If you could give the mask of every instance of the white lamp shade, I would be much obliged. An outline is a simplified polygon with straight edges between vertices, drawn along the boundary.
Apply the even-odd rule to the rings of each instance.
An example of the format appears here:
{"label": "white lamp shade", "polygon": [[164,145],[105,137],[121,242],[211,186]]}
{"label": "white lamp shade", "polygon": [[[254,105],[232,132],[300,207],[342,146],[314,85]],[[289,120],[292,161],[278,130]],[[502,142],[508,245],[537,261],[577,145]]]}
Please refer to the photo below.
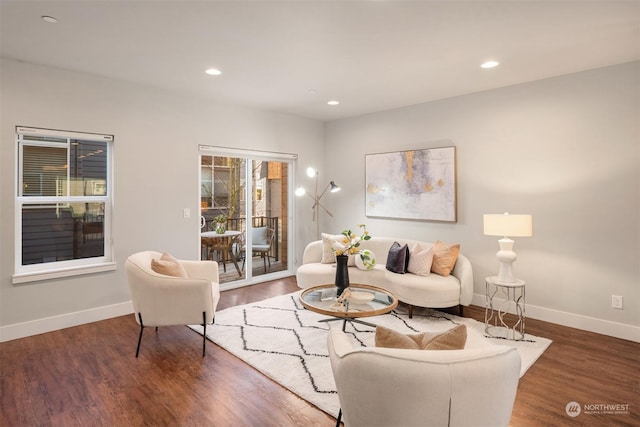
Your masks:
{"label": "white lamp shade", "polygon": [[532,219],[531,215],[514,215],[506,213],[504,214],[487,214],[483,215],[484,231],[485,235],[495,236],[526,237],[532,236]]}

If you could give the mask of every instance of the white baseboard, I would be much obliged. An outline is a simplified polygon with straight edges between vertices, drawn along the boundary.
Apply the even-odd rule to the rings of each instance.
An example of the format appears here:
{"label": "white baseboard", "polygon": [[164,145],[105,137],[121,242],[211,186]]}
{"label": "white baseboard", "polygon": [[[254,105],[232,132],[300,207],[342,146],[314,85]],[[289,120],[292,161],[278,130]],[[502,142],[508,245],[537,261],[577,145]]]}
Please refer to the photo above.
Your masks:
{"label": "white baseboard", "polygon": [[[636,342],[640,342],[640,327],[581,315],[572,313],[564,312],[552,309],[526,304],[526,318],[530,318],[544,321],[565,326]],[[474,294],[471,304],[483,307],[485,306],[486,298],[485,294]],[[504,301],[496,298],[495,301],[500,302]]]}
{"label": "white baseboard", "polygon": [[4,326],[0,327],[0,342],[3,342],[71,327],[133,313],[133,306],[131,301],[85,310],[31,321]]}

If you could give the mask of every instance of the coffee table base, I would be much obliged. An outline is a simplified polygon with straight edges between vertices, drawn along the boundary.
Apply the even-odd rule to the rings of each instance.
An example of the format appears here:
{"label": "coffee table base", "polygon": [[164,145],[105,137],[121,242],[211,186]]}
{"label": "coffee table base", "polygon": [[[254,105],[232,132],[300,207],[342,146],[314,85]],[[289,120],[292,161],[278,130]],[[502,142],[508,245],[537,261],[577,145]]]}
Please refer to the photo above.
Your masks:
{"label": "coffee table base", "polygon": [[345,330],[347,322],[358,323],[371,327],[375,328],[377,325],[374,324],[369,322],[366,322],[356,318],[346,317],[333,317],[335,318],[322,319],[318,321],[321,322],[327,322],[343,320],[343,322],[342,331],[345,332]]}

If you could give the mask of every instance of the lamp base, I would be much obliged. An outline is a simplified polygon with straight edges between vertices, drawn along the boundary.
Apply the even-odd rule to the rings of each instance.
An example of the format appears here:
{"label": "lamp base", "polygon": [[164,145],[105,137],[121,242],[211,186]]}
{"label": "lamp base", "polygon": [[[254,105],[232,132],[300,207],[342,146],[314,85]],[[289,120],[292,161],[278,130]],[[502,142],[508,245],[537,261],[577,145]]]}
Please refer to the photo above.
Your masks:
{"label": "lamp base", "polygon": [[500,249],[496,254],[499,263],[498,280],[504,282],[515,282],[516,280],[513,274],[512,263],[517,260],[517,256],[513,249],[514,241],[507,238],[503,238],[498,241]]}

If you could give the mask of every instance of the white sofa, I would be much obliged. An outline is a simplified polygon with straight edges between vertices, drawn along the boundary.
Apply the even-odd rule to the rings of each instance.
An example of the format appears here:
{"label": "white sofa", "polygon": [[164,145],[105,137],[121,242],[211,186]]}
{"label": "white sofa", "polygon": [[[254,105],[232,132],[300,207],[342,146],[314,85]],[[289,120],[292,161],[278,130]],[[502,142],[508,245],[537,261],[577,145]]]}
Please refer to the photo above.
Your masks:
{"label": "white sofa", "polygon": [[[409,305],[409,314],[411,318],[413,306],[436,308],[442,308],[458,306],[462,315],[462,306],[468,306],[471,302],[473,295],[473,276],[471,264],[467,258],[459,253],[455,266],[450,275],[446,277],[433,273],[427,276],[420,276],[409,273],[401,274],[394,273],[386,269],[386,259],[390,248],[395,241],[403,245],[407,242],[409,249],[416,243],[420,243],[422,247],[427,247],[433,243],[384,237],[374,237],[367,241],[361,241],[359,249],[369,249],[375,254],[377,263],[374,269],[370,271],[362,270],[356,267],[349,267],[349,283],[367,284],[382,287],[396,294],[400,301]],[[302,265],[296,270],[297,283],[300,288],[307,288],[316,285],[334,283],[336,269],[335,264],[321,263],[323,247],[322,241],[318,240],[308,244],[303,254]]]}
{"label": "white sofa", "polygon": [[328,337],[328,350],[341,407],[342,418],[346,427],[407,426],[508,427],[518,386],[521,361],[516,349],[508,346],[496,345],[458,350],[411,350],[388,348],[353,346],[346,334],[337,328],[331,328]]}

